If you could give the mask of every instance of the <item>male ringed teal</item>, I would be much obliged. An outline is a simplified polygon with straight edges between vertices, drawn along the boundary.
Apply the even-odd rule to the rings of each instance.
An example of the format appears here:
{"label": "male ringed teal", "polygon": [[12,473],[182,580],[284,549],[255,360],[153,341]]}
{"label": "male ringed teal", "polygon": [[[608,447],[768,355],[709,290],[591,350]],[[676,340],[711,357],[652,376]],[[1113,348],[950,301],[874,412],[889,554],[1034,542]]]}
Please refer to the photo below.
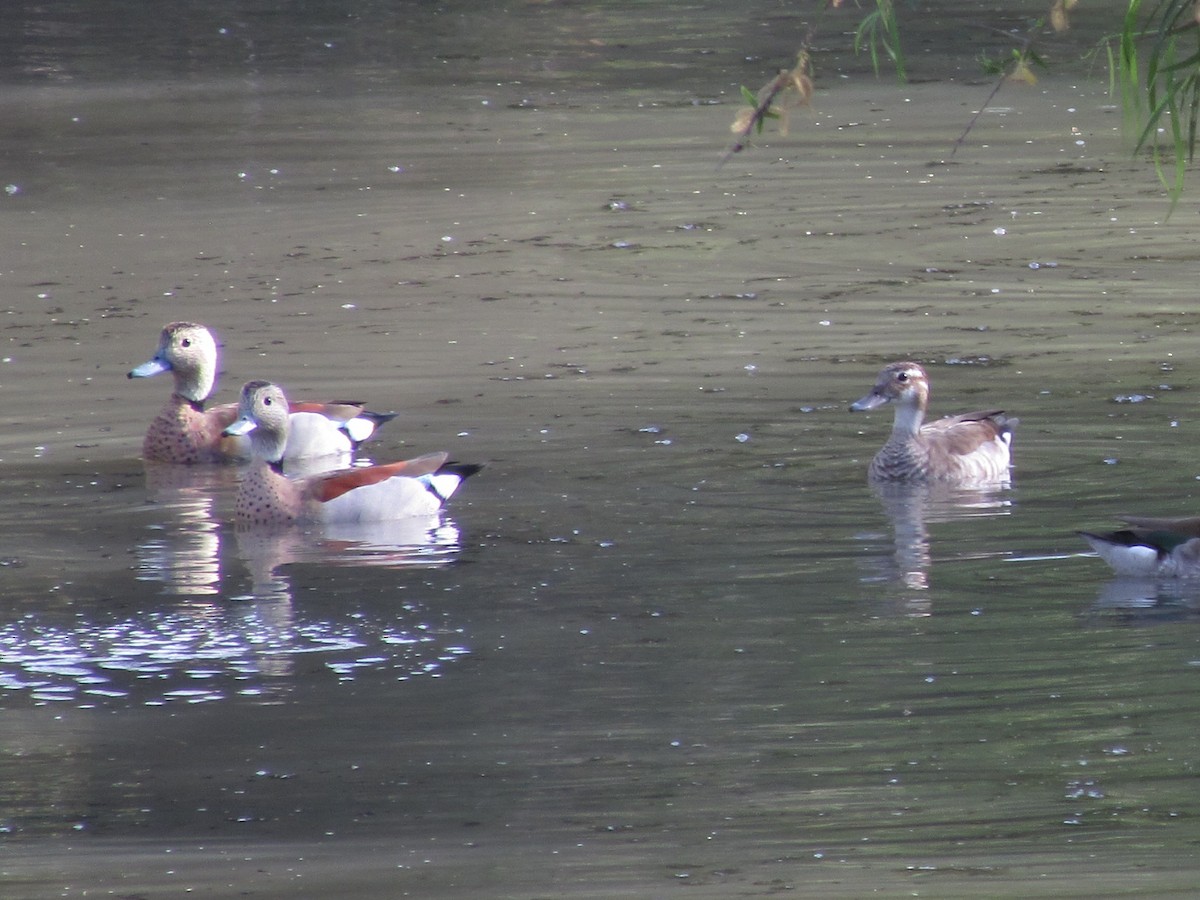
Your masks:
{"label": "male ringed teal", "polygon": [[1123,515],[1116,517],[1130,527],[1111,532],[1100,533],[1083,531],[1079,533],[1105,562],[1121,575],[1140,577],[1166,576],[1173,577],[1200,576],[1200,517],[1176,518],[1155,518]]}
{"label": "male ringed teal", "polygon": [[929,398],[929,380],[926,371],[916,362],[902,361],[889,364],[880,373],[871,391],[850,406],[850,411],[867,411],[892,402],[895,406],[893,428],[888,440],[869,465],[869,478],[874,481],[945,482],[971,483],[1000,482],[1009,479],[1010,451],[1013,429],[1019,420],[1007,417],[999,410],[973,412],[924,422]]}
{"label": "male ringed teal", "polygon": [[291,479],[282,474],[282,461],[289,430],[288,402],[281,388],[267,381],[250,381],[244,385],[238,407],[238,418],[224,430],[230,435],[249,435],[254,462],[240,483],[235,503],[236,518],[241,525],[282,525],[306,521],[333,523],[382,521],[437,513],[464,480],[478,471],[482,466],[447,462],[447,453],[435,452],[410,460]]}
{"label": "male ringed teal", "polygon": [[[237,418],[237,403],[207,405],[215,388],[218,363],[218,346],[210,330],[201,324],[174,321],[163,328],[154,357],[128,372],[128,378],[148,377],[171,371],[175,384],[170,398],[150,425],[143,442],[143,458],[152,461],[187,464],[223,462],[250,458],[249,443],[243,438],[222,433]],[[384,423],[395,417],[395,413],[379,414],[364,409],[362,403],[348,402],[320,403],[293,403],[289,444],[283,457],[290,461],[348,454]]]}

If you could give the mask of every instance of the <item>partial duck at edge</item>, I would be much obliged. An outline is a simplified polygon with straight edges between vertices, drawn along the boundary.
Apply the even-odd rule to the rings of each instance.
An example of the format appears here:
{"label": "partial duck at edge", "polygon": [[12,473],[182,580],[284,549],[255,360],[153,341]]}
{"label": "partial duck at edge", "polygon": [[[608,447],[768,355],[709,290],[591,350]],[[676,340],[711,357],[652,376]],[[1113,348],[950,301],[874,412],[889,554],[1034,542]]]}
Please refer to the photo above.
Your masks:
{"label": "partial duck at edge", "polygon": [[1129,527],[1110,532],[1078,532],[1105,562],[1119,575],[1138,577],[1177,577],[1200,576],[1200,517],[1172,518],[1159,518],[1121,515],[1116,517]]}

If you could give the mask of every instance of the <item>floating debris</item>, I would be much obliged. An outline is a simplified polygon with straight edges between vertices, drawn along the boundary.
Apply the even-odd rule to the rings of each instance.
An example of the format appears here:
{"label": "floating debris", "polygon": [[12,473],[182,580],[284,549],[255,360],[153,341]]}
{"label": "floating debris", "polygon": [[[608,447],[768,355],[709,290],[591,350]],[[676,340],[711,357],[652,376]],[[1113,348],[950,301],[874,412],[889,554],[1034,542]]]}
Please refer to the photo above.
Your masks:
{"label": "floating debris", "polygon": [[1135,393],[1131,394],[1117,395],[1112,400],[1117,403],[1140,403],[1155,399],[1154,395]]}

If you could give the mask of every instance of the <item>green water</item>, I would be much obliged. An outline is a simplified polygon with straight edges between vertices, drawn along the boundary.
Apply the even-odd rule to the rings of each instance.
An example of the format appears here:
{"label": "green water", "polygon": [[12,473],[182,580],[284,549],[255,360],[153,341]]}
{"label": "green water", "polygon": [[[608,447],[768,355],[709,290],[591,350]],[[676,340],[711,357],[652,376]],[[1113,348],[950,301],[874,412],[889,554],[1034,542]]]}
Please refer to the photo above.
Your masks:
{"label": "green water", "polygon": [[[955,155],[952,143],[992,85],[973,68],[976,22],[1011,28],[1014,17],[970,7],[921,20],[914,86],[869,78],[864,60],[823,50],[813,108],[716,171],[742,84],[762,81],[795,50],[796,12],[786,5],[527,4],[518,8],[415,4],[345,16],[320,4],[284,21],[263,8],[177,24],[191,55],[160,41],[167,24],[141,20],[137,53],[73,6],[47,48],[33,14],[7,77],[4,210],[0,453],[7,487],[0,524],[6,614],[0,615],[0,879],[6,896],[575,897],[654,896],[1190,896],[1195,879],[1194,698],[1200,620],[1191,586],[1117,583],[1073,532],[1113,524],[1115,513],[1195,514],[1199,471],[1185,451],[1195,430],[1195,212],[1184,202],[1171,218],[1151,169],[1127,155],[1104,83],[1073,57],[1097,23],[1057,45],[1061,66],[1035,88],[1006,87]],[[438,449],[488,466],[453,499],[444,543],[423,557],[323,542],[320,535],[239,536],[230,521],[236,474],[144,472],[139,438],[169,387],[124,379],[169,320],[209,323],[223,339],[222,399],[251,377],[402,412],[368,448],[381,462]],[[1019,417],[1012,488],[989,496],[881,496],[865,483],[865,465],[887,435],[888,414],[848,414],[884,361],[916,357],[931,370],[934,413],[1000,406]],[[936,42],[971,33],[942,57]]]}

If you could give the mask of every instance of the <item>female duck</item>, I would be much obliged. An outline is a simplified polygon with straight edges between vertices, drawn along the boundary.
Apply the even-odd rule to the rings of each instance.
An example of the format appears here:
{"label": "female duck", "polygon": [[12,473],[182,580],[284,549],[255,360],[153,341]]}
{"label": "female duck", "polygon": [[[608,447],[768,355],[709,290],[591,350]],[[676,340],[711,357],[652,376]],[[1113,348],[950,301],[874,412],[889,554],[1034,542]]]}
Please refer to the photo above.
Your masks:
{"label": "female duck", "polygon": [[929,379],[924,369],[914,361],[891,363],[882,370],[871,392],[850,406],[851,411],[870,410],[890,402],[895,404],[893,429],[888,440],[872,461],[868,472],[873,481],[952,482],[973,483],[1006,481],[1009,474],[1012,433],[1018,419],[1005,417],[1001,411],[982,411],[946,417],[924,424],[929,399]]}
{"label": "female duck", "polygon": [[[249,446],[245,439],[222,434],[237,417],[237,404],[206,405],[216,383],[218,353],[215,339],[209,329],[197,323],[174,322],[163,328],[154,358],[128,372],[129,378],[146,377],[170,371],[174,375],[174,389],[170,398],[149,427],[143,443],[143,458],[152,461],[189,464],[249,459]],[[348,454],[373,433],[376,428],[396,415],[369,412],[358,403],[294,403],[289,443],[283,456],[289,461]]]}
{"label": "female duck", "polygon": [[446,463],[446,453],[433,453],[403,462],[350,469],[289,480],[280,471],[289,428],[288,401],[279,386],[263,381],[250,381],[243,386],[236,420],[224,430],[231,435],[249,435],[255,463],[242,479],[235,502],[236,518],[241,525],[278,525],[304,521],[334,523],[382,521],[436,513],[464,480],[482,468],[477,465]]}
{"label": "female duck", "polygon": [[1200,576],[1200,518],[1196,517],[1178,519],[1119,516],[1129,527],[1118,531],[1103,533],[1079,532],[1101,558],[1120,575],[1138,577],[1169,576]]}

